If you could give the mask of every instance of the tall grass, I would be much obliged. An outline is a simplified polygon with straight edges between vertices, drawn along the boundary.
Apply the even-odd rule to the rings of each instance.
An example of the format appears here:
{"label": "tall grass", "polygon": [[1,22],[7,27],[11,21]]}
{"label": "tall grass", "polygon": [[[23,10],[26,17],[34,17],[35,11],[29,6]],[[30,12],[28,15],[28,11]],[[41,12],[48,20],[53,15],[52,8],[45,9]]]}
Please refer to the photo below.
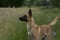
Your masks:
{"label": "tall grass", "polygon": [[[27,32],[26,23],[25,22],[21,22],[19,19],[19,17],[27,13],[28,12],[28,8],[1,8],[0,11],[0,40],[27,40],[28,39],[27,36]],[[35,7],[37,8],[31,8],[33,13],[33,16],[37,24],[40,25],[47,24],[51,22],[56,16],[60,15],[60,11],[59,13],[60,10],[58,9],[50,9]],[[60,40],[60,24],[59,26],[60,22],[59,20],[56,25],[52,26],[53,27],[54,27],[55,32],[56,30],[57,35],[56,36],[56,40]]]}

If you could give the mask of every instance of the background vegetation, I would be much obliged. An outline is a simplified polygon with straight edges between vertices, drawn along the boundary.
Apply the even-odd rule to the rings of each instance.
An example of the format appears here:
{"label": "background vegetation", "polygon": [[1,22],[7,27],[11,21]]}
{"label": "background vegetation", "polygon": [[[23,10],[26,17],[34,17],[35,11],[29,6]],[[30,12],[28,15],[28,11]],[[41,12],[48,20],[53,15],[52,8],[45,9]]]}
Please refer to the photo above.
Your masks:
{"label": "background vegetation", "polygon": [[0,0],[0,7],[14,7],[12,6],[16,7],[27,6],[29,7],[30,6],[51,6],[60,8],[60,0]]}

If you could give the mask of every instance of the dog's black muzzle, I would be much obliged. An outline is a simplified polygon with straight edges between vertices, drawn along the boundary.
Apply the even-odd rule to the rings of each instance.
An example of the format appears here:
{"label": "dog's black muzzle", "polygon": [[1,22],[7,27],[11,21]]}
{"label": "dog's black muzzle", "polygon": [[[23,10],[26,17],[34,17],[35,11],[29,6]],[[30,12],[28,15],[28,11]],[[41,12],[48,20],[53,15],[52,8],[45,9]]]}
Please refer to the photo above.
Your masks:
{"label": "dog's black muzzle", "polygon": [[27,22],[27,16],[25,15],[21,17],[18,19],[21,21]]}
{"label": "dog's black muzzle", "polygon": [[24,18],[22,17],[19,18],[20,21],[24,21]]}

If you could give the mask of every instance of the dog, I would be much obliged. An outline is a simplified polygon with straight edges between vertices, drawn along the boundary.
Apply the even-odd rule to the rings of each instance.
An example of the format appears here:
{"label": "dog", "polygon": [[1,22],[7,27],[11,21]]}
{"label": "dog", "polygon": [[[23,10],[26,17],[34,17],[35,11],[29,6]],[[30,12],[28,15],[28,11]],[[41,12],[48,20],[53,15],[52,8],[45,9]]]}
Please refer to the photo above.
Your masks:
{"label": "dog", "polygon": [[25,15],[21,17],[19,17],[19,20],[23,21],[27,23],[27,27],[28,35],[29,40],[51,40],[51,39],[52,33],[51,35],[52,31],[51,26],[56,24],[60,17],[60,16],[58,16],[50,23],[46,25],[37,25],[34,20],[32,16],[32,11],[33,10],[29,9],[28,14]]}

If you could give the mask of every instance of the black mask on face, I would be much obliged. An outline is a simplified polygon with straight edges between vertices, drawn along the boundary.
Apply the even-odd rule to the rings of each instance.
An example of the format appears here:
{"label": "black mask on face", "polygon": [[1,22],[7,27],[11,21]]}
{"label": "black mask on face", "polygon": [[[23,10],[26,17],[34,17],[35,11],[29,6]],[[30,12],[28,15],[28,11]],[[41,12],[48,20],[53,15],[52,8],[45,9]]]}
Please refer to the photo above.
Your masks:
{"label": "black mask on face", "polygon": [[25,22],[27,22],[27,15],[25,15],[21,17],[18,19]]}

